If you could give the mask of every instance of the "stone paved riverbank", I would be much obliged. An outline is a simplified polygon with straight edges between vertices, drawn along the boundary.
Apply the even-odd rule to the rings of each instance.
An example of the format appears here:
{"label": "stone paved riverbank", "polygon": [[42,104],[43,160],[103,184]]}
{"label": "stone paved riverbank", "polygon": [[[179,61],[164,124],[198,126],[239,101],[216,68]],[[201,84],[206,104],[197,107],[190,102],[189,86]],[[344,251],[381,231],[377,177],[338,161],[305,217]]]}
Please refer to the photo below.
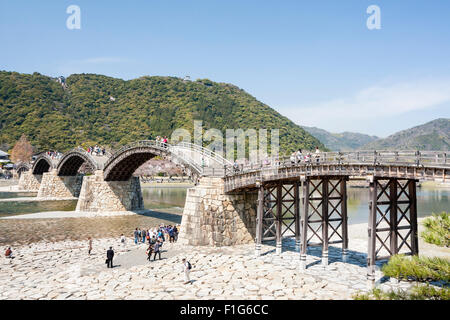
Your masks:
{"label": "stone paved riverbank", "polygon": [[[163,247],[163,259],[150,262],[145,260],[145,245],[135,245],[132,239],[127,239],[126,244],[122,246],[117,238],[93,240],[93,253],[90,257],[87,253],[87,241],[64,241],[53,243],[39,243],[13,248],[16,258],[11,260],[2,257],[0,264],[0,299],[351,299],[353,293],[367,290],[365,257],[366,243],[362,240],[353,240],[350,249],[348,262],[343,264],[339,247],[330,247],[330,265],[324,268],[320,264],[320,248],[311,248],[308,253],[307,263],[308,267],[305,271],[299,270],[299,255],[294,250],[294,242],[286,239],[283,254],[275,255],[273,246],[264,244],[261,257],[254,257],[254,245],[240,245],[232,248],[194,247],[165,243]],[[181,260],[184,256],[194,265],[191,274],[192,284],[184,284],[181,269]],[[107,269],[105,263],[105,251],[111,244],[117,253],[114,260],[115,268]],[[411,284],[406,282],[394,283],[387,281],[381,286],[407,289]],[[377,279],[381,280],[381,272],[377,271]]]}

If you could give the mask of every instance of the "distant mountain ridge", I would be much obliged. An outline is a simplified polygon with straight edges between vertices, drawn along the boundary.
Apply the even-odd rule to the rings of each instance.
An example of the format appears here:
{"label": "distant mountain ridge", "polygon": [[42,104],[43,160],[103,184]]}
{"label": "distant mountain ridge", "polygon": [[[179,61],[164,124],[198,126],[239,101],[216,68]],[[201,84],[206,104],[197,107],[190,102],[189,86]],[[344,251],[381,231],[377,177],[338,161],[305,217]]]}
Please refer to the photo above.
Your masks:
{"label": "distant mountain ridge", "polygon": [[302,128],[318,139],[328,148],[333,151],[350,151],[359,149],[362,146],[368,143],[380,139],[377,137],[359,133],[352,132],[332,133],[325,130],[316,127],[312,127],[302,126]]}
{"label": "distant mountain ridge", "polygon": [[361,149],[372,150],[425,150],[446,151],[450,151],[450,119],[446,118],[440,118],[415,127],[400,131],[391,135],[386,138],[373,141],[361,147]]}

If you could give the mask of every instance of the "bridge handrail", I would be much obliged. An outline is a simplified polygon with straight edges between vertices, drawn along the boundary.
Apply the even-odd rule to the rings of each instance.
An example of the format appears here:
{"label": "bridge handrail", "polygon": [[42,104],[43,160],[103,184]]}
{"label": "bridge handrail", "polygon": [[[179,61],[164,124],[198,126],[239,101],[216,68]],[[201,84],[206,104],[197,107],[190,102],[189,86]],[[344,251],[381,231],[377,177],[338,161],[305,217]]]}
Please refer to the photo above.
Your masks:
{"label": "bridge handrail", "polygon": [[370,164],[374,165],[391,164],[403,165],[430,166],[442,168],[450,168],[450,162],[448,159],[448,152],[444,151],[413,151],[409,150],[393,151],[386,150],[382,151],[372,150],[368,151],[343,152],[329,152],[311,153],[310,161],[305,161],[305,154],[303,154],[303,160],[291,162],[291,156],[276,157],[272,157],[252,163],[240,164],[238,169],[234,169],[231,165],[226,172],[226,176],[230,176],[238,174],[247,173],[264,169],[270,169],[300,165],[328,164],[332,165],[341,164]]}
{"label": "bridge handrail", "polygon": [[[155,147],[161,150],[167,151],[175,155],[183,161],[187,163],[194,168],[201,174],[203,174],[207,166],[197,163],[191,159],[186,158],[188,157],[182,157],[177,151],[176,153],[177,148],[180,148],[196,152],[220,164],[223,169],[220,175],[224,176],[224,171],[227,165],[231,165],[231,162],[227,160],[220,155],[212,151],[211,150],[195,144],[185,142],[181,142],[174,145],[154,140],[140,140],[126,145],[115,151],[111,155],[104,165],[105,169],[110,163],[110,162],[120,154],[130,149],[138,147]],[[220,170],[215,169],[213,170],[214,174],[219,174]]]}

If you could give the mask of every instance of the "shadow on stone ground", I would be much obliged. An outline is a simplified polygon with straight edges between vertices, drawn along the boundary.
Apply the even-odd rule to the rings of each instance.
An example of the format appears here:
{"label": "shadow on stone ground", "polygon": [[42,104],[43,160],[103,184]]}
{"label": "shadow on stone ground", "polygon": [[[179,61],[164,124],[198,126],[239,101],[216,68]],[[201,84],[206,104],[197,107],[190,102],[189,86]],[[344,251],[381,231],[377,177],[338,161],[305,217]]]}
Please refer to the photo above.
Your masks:
{"label": "shadow on stone ground", "polygon": [[[347,261],[343,260],[342,252],[342,248],[330,245],[328,249],[328,258],[329,266],[336,262],[346,263],[358,266],[359,267],[367,267],[367,253],[348,249],[348,256]],[[299,251],[296,247],[294,238],[284,238],[283,241],[282,251],[295,252],[299,253]],[[307,248],[307,255],[310,255],[320,259],[322,256],[322,246],[312,246]],[[276,248],[275,250],[276,242],[273,240],[265,242],[266,245],[273,246],[273,250],[264,253],[263,255],[275,254]],[[376,266],[380,268],[385,264],[386,264],[388,260],[381,260],[376,262]],[[306,266],[307,268],[321,263],[321,260],[318,260],[311,263]]]}

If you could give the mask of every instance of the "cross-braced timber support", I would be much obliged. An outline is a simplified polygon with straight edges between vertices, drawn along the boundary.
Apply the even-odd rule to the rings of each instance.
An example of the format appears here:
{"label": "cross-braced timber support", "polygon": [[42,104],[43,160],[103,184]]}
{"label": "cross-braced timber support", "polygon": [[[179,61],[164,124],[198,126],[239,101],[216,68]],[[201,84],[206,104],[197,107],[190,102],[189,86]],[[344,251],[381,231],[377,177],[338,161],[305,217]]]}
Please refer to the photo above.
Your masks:
{"label": "cross-braced timber support", "polygon": [[279,181],[275,183],[262,185],[258,182],[258,196],[257,219],[256,242],[256,255],[259,255],[262,241],[276,240],[276,253],[280,254],[282,250],[282,241],[283,237],[295,237],[296,241],[296,245],[299,250],[300,244],[300,215],[299,182],[295,181]]}
{"label": "cross-braced timber support", "polygon": [[387,259],[391,256],[400,253],[412,255],[418,255],[417,219],[416,180],[413,179],[403,180],[395,178],[385,179],[379,179],[375,178],[370,182],[369,199],[369,207],[370,211],[368,229],[369,238],[367,263],[368,267],[368,280],[375,281],[375,261]]}
{"label": "cross-braced timber support", "polygon": [[[307,246],[322,246],[322,265],[328,265],[328,245],[342,243],[342,249],[343,257],[345,260],[348,252],[347,202],[346,183],[349,177],[327,177],[329,176],[316,179],[302,178],[302,197],[301,228],[300,233],[302,237],[300,257],[301,263],[301,269],[306,267]],[[312,232],[308,237],[308,231]]]}

